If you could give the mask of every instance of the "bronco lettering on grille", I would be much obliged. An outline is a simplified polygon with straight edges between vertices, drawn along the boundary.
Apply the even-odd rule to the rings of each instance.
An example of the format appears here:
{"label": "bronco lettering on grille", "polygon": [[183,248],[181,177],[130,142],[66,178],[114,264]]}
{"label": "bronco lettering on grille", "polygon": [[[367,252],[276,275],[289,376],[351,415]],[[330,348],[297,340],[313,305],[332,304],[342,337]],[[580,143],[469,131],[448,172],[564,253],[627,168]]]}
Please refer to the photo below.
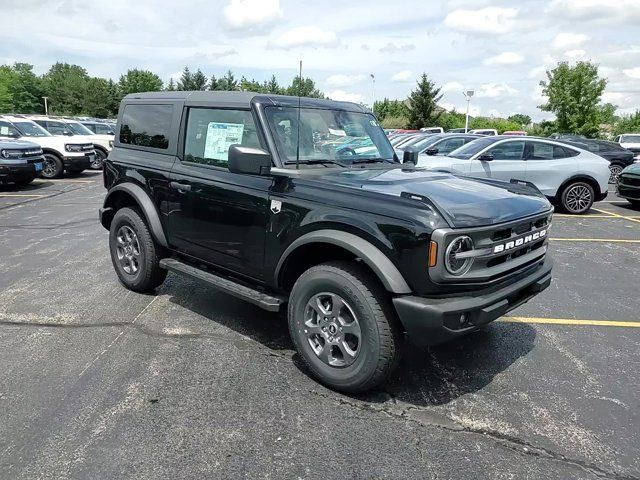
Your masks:
{"label": "bronco lettering on grille", "polygon": [[493,253],[495,254],[510,250],[524,245],[540,239],[546,236],[547,230],[540,230],[540,231],[525,236],[493,247]]}

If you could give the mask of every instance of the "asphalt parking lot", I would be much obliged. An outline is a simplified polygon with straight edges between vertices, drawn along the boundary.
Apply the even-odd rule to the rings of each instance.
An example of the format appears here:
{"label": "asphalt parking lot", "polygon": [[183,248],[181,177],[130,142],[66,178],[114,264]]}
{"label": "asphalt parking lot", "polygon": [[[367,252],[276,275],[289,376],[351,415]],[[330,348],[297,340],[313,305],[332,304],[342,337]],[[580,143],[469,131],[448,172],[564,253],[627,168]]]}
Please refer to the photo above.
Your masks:
{"label": "asphalt parking lot", "polygon": [[640,478],[640,297],[637,286],[640,257],[640,213],[612,195],[584,217],[555,216],[550,247],[556,263],[552,287],[483,332],[428,350],[409,348],[394,378],[381,390],[355,397],[338,394],[315,383],[301,369],[287,334],[286,320],[172,273],[156,295],[140,295],[126,290],[117,282],[108,254],[108,234],[96,221],[104,192],[99,173],[86,173],[74,178],[37,182],[23,189],[0,189],[0,419],[0,477],[5,478],[137,478],[182,477],[235,478],[491,478],[625,479]]}

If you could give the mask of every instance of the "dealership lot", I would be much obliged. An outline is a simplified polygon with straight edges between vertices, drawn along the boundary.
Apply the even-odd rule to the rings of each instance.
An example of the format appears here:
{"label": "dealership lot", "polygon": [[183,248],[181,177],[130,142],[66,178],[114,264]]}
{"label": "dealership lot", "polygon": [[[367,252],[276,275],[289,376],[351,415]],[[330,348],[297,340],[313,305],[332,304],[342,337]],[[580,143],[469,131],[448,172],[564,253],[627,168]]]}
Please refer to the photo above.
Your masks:
{"label": "dealership lot", "polygon": [[89,173],[56,181],[37,180],[29,188],[0,190],[0,345],[0,412],[0,475],[4,478],[86,478],[203,476],[226,478],[477,478],[480,471],[488,478],[640,478],[638,393],[640,386],[640,320],[638,316],[637,267],[640,257],[640,213],[612,195],[584,217],[555,215],[550,248],[556,263],[552,287],[483,332],[428,350],[409,349],[393,379],[381,390],[352,398],[318,386],[300,368],[283,319],[172,273],[154,297],[125,290],[117,281],[108,254],[108,234],[97,222],[97,211],[105,194],[99,174]]}

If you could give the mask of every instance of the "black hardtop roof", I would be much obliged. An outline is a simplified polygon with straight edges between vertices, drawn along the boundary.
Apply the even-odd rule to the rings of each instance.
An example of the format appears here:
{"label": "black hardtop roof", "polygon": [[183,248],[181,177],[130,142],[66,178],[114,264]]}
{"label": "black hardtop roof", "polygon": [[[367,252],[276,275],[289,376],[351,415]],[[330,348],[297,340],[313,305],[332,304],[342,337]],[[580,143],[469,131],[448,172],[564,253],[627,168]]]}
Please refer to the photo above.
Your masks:
{"label": "black hardtop roof", "polygon": [[368,109],[357,104],[349,102],[343,102],[326,99],[280,95],[237,91],[165,91],[161,92],[150,92],[127,94],[122,101],[127,102],[138,100],[184,101],[188,105],[194,105],[213,106],[217,105],[229,107],[248,108],[254,100],[259,103],[285,107],[297,107],[299,101],[302,108],[317,108],[339,110],[366,113],[371,113]]}

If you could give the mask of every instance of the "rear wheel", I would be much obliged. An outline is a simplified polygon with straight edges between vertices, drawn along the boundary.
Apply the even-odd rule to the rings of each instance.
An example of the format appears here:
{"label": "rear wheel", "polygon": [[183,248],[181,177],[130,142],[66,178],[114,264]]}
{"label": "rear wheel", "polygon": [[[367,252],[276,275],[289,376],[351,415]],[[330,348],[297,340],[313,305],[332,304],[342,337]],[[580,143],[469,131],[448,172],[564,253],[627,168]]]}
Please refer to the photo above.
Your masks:
{"label": "rear wheel", "polygon": [[561,195],[561,206],[567,213],[574,214],[583,214],[590,210],[594,202],[594,190],[592,186],[583,181],[577,181],[571,183],[564,188]]}
{"label": "rear wheel", "polygon": [[54,154],[45,153],[44,156],[43,169],[41,172],[41,177],[52,179],[61,177],[64,171],[64,166],[62,160]]}
{"label": "rear wheel", "polygon": [[116,212],[111,224],[109,241],[112,263],[120,280],[128,289],[139,292],[144,292],[152,290],[162,284],[167,274],[165,269],[160,268],[159,263],[163,250],[161,246],[157,245],[151,235],[144,219],[137,209],[129,208],[122,208]]}
{"label": "rear wheel", "polygon": [[400,330],[387,294],[370,272],[354,262],[341,261],[323,264],[313,267],[302,274],[293,287],[290,298],[288,312],[290,333],[296,349],[315,378],[330,388],[353,393],[368,390],[384,382],[398,364],[401,341]]}
{"label": "rear wheel", "polygon": [[622,171],[625,168],[621,165],[617,164],[611,164],[609,167],[610,172],[610,176],[609,183],[612,184],[617,184],[618,182],[619,176]]}

